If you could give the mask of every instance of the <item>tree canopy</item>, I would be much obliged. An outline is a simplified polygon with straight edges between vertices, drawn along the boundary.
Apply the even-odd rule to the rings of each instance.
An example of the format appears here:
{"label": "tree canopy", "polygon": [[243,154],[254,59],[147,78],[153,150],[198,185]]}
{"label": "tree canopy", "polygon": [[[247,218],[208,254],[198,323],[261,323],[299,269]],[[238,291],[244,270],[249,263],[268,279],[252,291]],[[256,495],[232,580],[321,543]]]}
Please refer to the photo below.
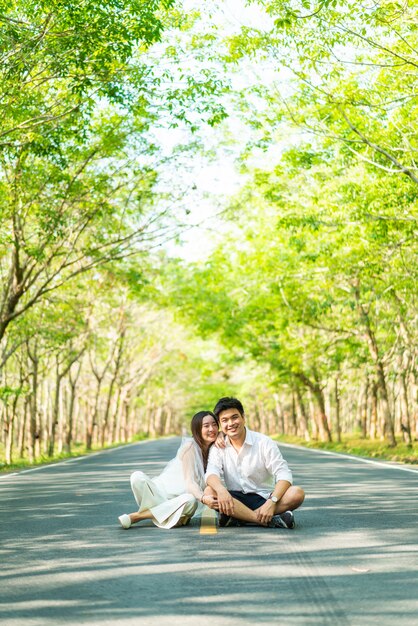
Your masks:
{"label": "tree canopy", "polygon": [[[220,395],[242,396],[253,424],[266,432],[294,434],[329,441],[351,431],[413,446],[418,427],[417,330],[417,215],[416,116],[417,10],[412,4],[381,1],[368,6],[350,1],[255,1],[242,3],[111,0],[104,2],[0,2],[0,277],[0,414],[5,459],[24,456],[32,462],[41,456],[70,451],[76,441],[90,447],[146,435],[179,433],[195,409],[212,407]],[[234,160],[238,190],[228,196],[226,174],[217,182],[207,181],[212,164],[226,171]],[[188,258],[179,246],[190,231],[202,239],[200,258]],[[211,215],[209,230],[192,229]]]}

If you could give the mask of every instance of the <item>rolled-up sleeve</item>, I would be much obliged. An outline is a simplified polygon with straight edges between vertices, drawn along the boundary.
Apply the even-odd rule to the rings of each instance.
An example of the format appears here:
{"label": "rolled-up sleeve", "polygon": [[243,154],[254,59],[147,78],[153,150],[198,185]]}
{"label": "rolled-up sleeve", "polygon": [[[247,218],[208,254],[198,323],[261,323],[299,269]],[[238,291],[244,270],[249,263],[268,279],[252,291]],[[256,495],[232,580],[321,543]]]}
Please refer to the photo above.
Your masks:
{"label": "rolled-up sleeve", "polygon": [[223,455],[222,451],[214,446],[212,446],[209,453],[207,468],[205,474],[205,480],[206,482],[209,475],[215,475],[222,479],[223,475]]}
{"label": "rolled-up sleeve", "polygon": [[268,470],[274,477],[276,483],[280,480],[285,480],[293,484],[293,480],[292,473],[282,455],[277,445],[271,440],[265,440],[264,453],[266,467]]}

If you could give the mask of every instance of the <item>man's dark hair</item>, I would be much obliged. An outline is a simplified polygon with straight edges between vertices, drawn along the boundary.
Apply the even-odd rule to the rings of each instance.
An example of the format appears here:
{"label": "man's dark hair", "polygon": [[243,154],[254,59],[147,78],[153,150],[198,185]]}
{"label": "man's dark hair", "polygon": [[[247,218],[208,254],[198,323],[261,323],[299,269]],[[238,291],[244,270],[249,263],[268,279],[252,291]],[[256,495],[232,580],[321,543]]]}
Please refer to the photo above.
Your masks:
{"label": "man's dark hair", "polygon": [[231,397],[224,397],[219,399],[215,406],[214,411],[215,415],[219,417],[219,414],[223,411],[230,409],[237,409],[242,416],[244,416],[244,409],[242,403],[238,399]]}

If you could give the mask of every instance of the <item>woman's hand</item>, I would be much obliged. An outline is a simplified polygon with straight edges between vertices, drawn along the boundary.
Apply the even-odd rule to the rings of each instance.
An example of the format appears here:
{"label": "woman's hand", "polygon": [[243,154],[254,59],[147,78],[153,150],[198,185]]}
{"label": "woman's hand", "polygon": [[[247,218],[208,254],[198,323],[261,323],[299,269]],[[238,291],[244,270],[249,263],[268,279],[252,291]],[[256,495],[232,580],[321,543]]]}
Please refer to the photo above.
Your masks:
{"label": "woman's hand", "polygon": [[218,502],[217,497],[212,495],[206,494],[204,494],[201,499],[202,503],[212,509],[218,510]]}
{"label": "woman's hand", "polygon": [[220,432],[219,431],[217,438],[214,443],[214,446],[220,449],[226,448],[225,437],[224,433]]}

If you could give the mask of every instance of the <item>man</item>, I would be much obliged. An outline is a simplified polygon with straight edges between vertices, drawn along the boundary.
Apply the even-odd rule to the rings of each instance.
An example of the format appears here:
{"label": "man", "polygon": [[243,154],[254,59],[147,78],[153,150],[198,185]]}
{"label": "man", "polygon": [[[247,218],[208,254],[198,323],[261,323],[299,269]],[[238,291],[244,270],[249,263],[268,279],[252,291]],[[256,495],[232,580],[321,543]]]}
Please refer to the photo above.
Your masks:
{"label": "man", "polygon": [[[304,493],[301,488],[292,486],[292,474],[277,445],[268,436],[250,430],[246,427],[244,410],[240,401],[234,398],[226,397],[219,400],[214,409],[214,413],[219,419],[221,428],[226,436],[224,448],[211,447],[205,477],[207,484],[216,492],[220,526],[239,525],[239,521],[277,528],[293,528],[295,524],[293,511],[301,505],[304,499]],[[220,479],[224,479],[225,487]]]}

